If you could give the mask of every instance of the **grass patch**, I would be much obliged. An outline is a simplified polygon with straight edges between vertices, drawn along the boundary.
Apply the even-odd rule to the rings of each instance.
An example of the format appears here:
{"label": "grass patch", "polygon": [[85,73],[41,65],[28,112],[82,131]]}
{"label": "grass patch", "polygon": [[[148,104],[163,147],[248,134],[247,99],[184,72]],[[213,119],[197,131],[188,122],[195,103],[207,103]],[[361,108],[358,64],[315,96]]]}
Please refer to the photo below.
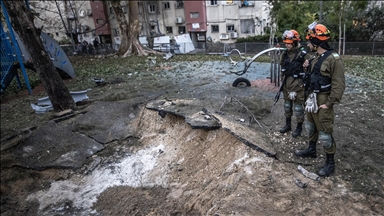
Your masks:
{"label": "grass patch", "polygon": [[353,75],[378,81],[384,81],[384,57],[359,56],[349,56],[347,57],[343,57],[343,62],[347,73]]}
{"label": "grass patch", "polygon": [[[156,65],[149,61],[147,57],[132,56],[125,58],[118,57],[98,58],[95,56],[70,56],[70,60],[76,72],[76,78],[69,80],[66,84],[69,89],[77,89],[81,86],[81,89],[92,88],[95,83],[90,79],[95,78],[113,79],[117,77],[137,76],[146,77],[157,76],[161,69],[157,67],[164,64],[169,66],[169,68],[165,70],[177,72],[172,67],[172,63],[177,62],[193,62],[198,69],[202,62],[217,61],[230,62],[228,58],[220,55],[186,54],[184,55],[176,55],[168,60],[163,59],[161,55],[156,57]],[[384,74],[383,70],[384,66],[384,57],[358,56],[343,56],[343,62],[347,73],[353,75],[378,81],[384,81]],[[1,98],[13,93],[16,94],[21,90],[26,89],[26,87],[19,88],[15,79],[14,79]],[[37,73],[28,70],[28,76],[31,87],[33,88],[41,84]],[[257,58],[256,62],[269,62],[271,61],[270,57],[266,55],[263,55]],[[20,71],[20,78],[22,85],[26,85]],[[246,56],[250,57],[254,56]]]}

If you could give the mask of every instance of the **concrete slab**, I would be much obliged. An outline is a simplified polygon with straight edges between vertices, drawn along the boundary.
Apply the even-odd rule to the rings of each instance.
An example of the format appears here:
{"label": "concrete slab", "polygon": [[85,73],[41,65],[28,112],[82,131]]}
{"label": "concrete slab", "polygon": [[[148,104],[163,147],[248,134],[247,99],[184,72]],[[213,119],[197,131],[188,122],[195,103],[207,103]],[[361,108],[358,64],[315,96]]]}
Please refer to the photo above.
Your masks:
{"label": "concrete slab", "polygon": [[75,128],[78,131],[90,137],[103,144],[105,144],[114,140],[123,140],[131,136],[134,132],[134,128],[130,125],[135,118],[139,115],[140,110],[138,106],[127,101],[109,102],[101,101],[97,101],[85,109],[86,113],[76,119]]}
{"label": "concrete slab", "polygon": [[104,146],[89,138],[76,132],[72,132],[69,127],[58,124],[52,121],[51,121],[39,128],[30,136],[16,148],[15,147],[13,158],[7,159],[8,166],[17,165],[38,170],[41,170],[49,168],[67,168],[76,169],[82,167],[88,157],[101,150],[104,149]]}

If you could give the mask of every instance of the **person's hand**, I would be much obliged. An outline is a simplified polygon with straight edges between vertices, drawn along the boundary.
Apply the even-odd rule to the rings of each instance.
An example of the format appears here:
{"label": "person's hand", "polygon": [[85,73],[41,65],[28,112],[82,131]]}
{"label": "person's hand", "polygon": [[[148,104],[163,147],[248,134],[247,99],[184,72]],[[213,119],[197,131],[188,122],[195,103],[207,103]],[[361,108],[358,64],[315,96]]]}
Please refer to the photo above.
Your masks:
{"label": "person's hand", "polygon": [[316,95],[315,93],[311,93],[308,98],[306,102],[305,103],[305,111],[311,113],[317,113],[319,106],[318,108]]}
{"label": "person's hand", "polygon": [[307,68],[309,66],[309,62],[310,61],[306,60],[305,61],[303,64],[303,68]]}
{"label": "person's hand", "polygon": [[329,107],[325,104],[323,104],[319,106],[319,109],[328,109]]}
{"label": "person's hand", "polygon": [[296,92],[289,92],[288,99],[289,97],[289,99],[294,101],[297,94]]}

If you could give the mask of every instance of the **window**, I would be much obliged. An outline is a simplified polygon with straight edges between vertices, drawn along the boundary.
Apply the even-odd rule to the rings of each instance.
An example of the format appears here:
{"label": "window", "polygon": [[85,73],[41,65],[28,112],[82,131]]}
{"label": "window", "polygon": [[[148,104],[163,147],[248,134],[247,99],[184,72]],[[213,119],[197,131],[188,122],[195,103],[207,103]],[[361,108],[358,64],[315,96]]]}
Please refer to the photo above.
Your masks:
{"label": "window", "polygon": [[190,18],[199,18],[199,12],[191,12],[190,14]]}
{"label": "window", "polygon": [[59,34],[60,33],[56,32],[56,36],[59,36]]}
{"label": "window", "polygon": [[166,28],[166,32],[169,34],[173,33],[173,28],[169,26],[167,27]]}
{"label": "window", "polygon": [[120,29],[116,28],[114,29],[114,33],[117,37],[118,36],[120,35],[119,30]]}
{"label": "window", "polygon": [[176,7],[177,9],[185,7],[184,6],[184,5],[183,1],[179,0],[177,0],[176,3]]}
{"label": "window", "polygon": [[[246,19],[244,20],[240,20],[240,27],[241,33],[247,34],[254,33],[255,33],[255,23],[253,19]],[[259,28],[261,27],[256,27]]]}
{"label": "window", "polygon": [[186,33],[185,28],[185,26],[179,26],[178,28],[178,32],[179,34],[183,34]]}
{"label": "window", "polygon": [[103,24],[103,22],[104,24],[103,19],[96,19],[96,23],[99,25]]}
{"label": "window", "polygon": [[113,8],[111,7],[109,7],[109,10],[110,14],[114,14]]}
{"label": "window", "polygon": [[219,26],[217,25],[212,25],[211,28],[211,32],[219,32]]}
{"label": "window", "polygon": [[210,0],[210,5],[217,5],[217,0]]}
{"label": "window", "polygon": [[150,4],[152,5],[148,5],[148,9],[149,13],[155,13],[156,12],[156,8],[154,4]]}
{"label": "window", "polygon": [[236,29],[234,29],[234,25],[228,25],[227,28],[227,32],[232,32]]}
{"label": "window", "polygon": [[122,10],[125,15],[127,12],[127,6],[122,6]]}
{"label": "window", "polygon": [[168,2],[163,2],[163,9],[170,9],[170,3]]}
{"label": "window", "polygon": [[241,7],[251,7],[249,6],[253,7],[254,5],[254,0],[241,0]]}

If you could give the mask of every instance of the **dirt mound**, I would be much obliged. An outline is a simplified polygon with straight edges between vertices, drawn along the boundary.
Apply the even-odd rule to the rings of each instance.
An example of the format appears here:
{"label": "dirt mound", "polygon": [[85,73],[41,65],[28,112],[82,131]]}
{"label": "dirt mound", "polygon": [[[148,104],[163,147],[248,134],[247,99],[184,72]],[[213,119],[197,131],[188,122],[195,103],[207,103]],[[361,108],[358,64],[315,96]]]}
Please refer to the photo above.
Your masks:
{"label": "dirt mound", "polygon": [[[298,164],[315,173],[324,162],[322,147],[318,146],[318,157],[314,159],[302,159],[294,157],[292,153],[294,149],[306,147],[306,137],[291,138],[291,133],[281,134],[277,131],[284,125],[283,99],[277,103],[274,112],[270,113],[276,87],[263,81],[252,81],[252,87],[236,88],[231,86],[233,79],[223,69],[212,70],[218,63],[201,64],[198,77],[187,63],[175,66],[173,76],[168,76],[166,72],[157,73],[155,78],[148,73],[138,73],[124,78],[120,82],[94,88],[89,94],[91,101],[79,109],[97,117],[96,111],[105,114],[112,110],[107,108],[111,102],[130,102],[113,112],[114,118],[119,118],[120,114],[130,118],[116,124],[123,130],[115,134],[113,124],[96,133],[92,133],[103,121],[112,120],[105,117],[99,119],[91,118],[98,125],[93,125],[84,114],[61,122],[78,133],[103,145],[104,149],[87,158],[82,167],[78,169],[51,168],[40,171],[4,162],[22,150],[25,143],[23,139],[16,139],[11,146],[1,149],[1,215],[251,215],[382,215],[384,187],[383,136],[381,124],[384,120],[382,89],[370,84],[370,80],[362,80],[348,76],[347,90],[341,104],[335,107],[336,115],[334,136],[337,143],[336,168],[334,175],[316,182],[303,176],[298,170]],[[227,127],[210,130],[206,129],[192,129],[190,119],[171,114],[159,115],[159,111],[149,110],[144,107],[152,100],[171,100],[175,97],[181,101],[197,98],[203,106],[196,107],[195,114],[204,107],[226,119],[238,120],[245,119],[242,123],[254,136],[252,142],[269,143],[275,150],[275,156],[271,157],[250,147]],[[36,131],[51,119],[51,115],[37,115],[30,110],[29,103],[34,102],[37,96],[10,101],[1,105],[2,137],[22,136]],[[296,186],[295,178],[309,185],[304,189]],[[100,141],[103,131],[113,136]],[[25,128],[38,128],[33,131],[21,130],[20,124]],[[252,116],[259,121],[261,127],[254,121],[248,121]],[[93,105],[106,106],[105,112]],[[31,155],[34,162],[42,159]]]}
{"label": "dirt mound", "polygon": [[[137,121],[137,135],[126,140],[107,144],[106,149],[91,159],[100,158],[100,162],[95,170],[88,174],[84,173],[85,168],[70,174],[68,179],[62,179],[60,174],[54,172],[49,176],[40,174],[40,178],[51,182],[48,187],[34,186],[35,193],[29,194],[24,205],[42,215],[177,215],[280,215],[284,214],[295,215],[305,214],[348,215],[373,214],[378,213],[383,199],[376,196],[366,197],[362,194],[351,191],[347,183],[339,176],[314,181],[304,177],[297,169],[297,164],[281,162],[249,147],[224,129],[210,130],[192,129],[183,118],[168,114],[163,118],[155,111],[143,109],[141,117]],[[295,185],[294,177],[308,184],[307,188],[303,189]],[[14,186],[24,181],[13,182]],[[105,150],[113,154],[105,154]]]}

